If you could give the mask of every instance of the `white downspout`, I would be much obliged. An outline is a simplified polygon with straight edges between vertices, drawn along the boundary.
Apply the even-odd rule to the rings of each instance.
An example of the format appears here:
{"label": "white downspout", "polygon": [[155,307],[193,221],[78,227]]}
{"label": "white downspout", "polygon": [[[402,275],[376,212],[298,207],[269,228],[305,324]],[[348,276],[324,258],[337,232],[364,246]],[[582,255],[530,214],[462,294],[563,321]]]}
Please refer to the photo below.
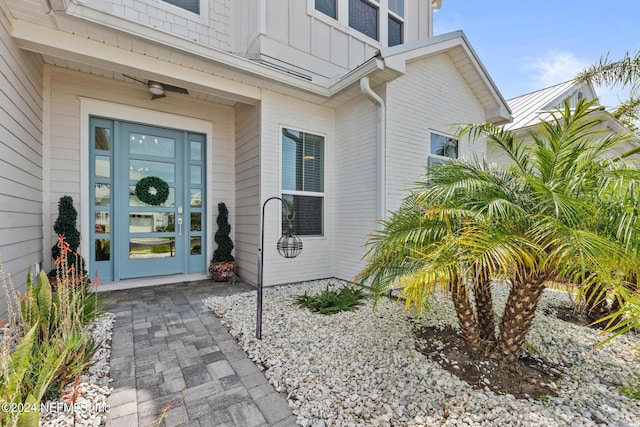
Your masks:
{"label": "white downspout", "polygon": [[368,76],[360,79],[360,85],[362,93],[372,102],[377,105],[377,145],[377,183],[376,187],[377,193],[377,219],[383,219],[386,215],[386,124],[386,109],[384,101],[381,97],[372,90]]}

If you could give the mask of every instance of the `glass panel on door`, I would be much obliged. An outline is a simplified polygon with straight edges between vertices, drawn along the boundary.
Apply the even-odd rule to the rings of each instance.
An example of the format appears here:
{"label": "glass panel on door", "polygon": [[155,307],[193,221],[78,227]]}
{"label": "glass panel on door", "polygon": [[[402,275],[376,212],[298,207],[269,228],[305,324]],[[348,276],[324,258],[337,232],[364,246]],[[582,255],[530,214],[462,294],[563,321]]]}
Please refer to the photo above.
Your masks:
{"label": "glass panel on door", "polygon": [[[205,135],[93,117],[90,122],[91,151],[90,216],[93,221],[91,228],[91,273],[98,272],[102,280],[110,280],[181,273],[206,272],[206,192],[206,140]],[[136,185],[145,177],[158,177],[168,188],[167,200],[150,200],[137,192]],[[148,194],[155,195],[153,187]]]}

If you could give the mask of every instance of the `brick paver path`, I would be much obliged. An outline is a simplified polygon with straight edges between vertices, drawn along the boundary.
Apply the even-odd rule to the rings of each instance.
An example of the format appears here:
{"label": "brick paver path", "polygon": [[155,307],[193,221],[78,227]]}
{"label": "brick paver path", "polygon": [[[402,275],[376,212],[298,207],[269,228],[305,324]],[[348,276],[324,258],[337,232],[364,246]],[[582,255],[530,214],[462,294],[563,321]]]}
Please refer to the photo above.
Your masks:
{"label": "brick paver path", "polygon": [[110,409],[107,426],[147,426],[153,423],[167,404],[173,402],[163,421],[163,426],[294,426],[295,418],[283,397],[278,394],[202,301],[205,297],[254,290],[246,285],[231,285],[205,281],[105,292],[106,310],[115,314],[111,360],[111,372],[113,392],[108,401]]}

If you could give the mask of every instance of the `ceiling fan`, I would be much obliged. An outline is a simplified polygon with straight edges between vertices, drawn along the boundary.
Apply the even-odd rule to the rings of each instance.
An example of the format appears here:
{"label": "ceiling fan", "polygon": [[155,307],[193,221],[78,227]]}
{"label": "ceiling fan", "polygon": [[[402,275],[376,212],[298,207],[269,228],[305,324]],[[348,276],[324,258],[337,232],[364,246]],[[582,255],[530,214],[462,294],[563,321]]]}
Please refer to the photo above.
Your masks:
{"label": "ceiling fan", "polygon": [[172,85],[151,80],[144,81],[134,77],[127,75],[123,74],[123,76],[143,84],[147,87],[149,91],[152,95],[151,100],[166,97],[166,91],[184,94],[189,94],[188,90],[184,88]]}

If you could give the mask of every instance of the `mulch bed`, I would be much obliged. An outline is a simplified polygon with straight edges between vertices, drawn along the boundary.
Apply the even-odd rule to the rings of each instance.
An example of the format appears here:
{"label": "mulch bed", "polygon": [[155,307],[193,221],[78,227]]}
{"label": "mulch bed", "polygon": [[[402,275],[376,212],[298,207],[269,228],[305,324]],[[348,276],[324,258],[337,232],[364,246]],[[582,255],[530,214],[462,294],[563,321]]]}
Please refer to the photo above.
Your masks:
{"label": "mulch bed", "polygon": [[562,374],[559,368],[539,359],[524,355],[517,363],[507,365],[492,359],[472,357],[467,345],[452,327],[441,329],[430,327],[423,327],[416,331],[417,345],[419,351],[438,363],[442,368],[465,381],[475,389],[488,389],[499,394],[511,394],[517,398],[543,398],[557,395],[558,389],[556,382],[561,378]]}

